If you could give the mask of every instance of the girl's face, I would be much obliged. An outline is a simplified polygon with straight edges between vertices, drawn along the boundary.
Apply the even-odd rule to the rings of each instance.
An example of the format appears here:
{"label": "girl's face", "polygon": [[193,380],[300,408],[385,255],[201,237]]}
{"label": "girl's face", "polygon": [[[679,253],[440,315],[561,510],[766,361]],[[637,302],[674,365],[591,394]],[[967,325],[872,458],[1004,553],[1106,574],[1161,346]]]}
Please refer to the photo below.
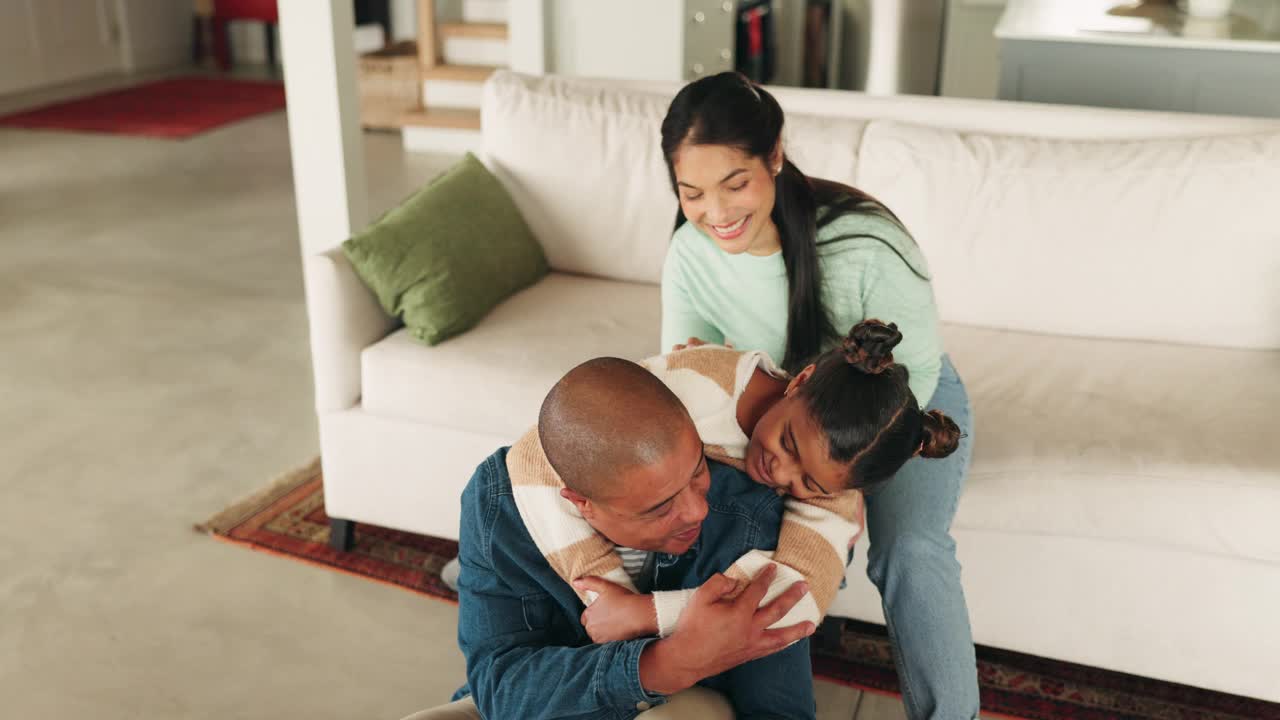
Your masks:
{"label": "girl's face", "polygon": [[[774,163],[766,164],[765,159],[753,157],[735,148],[722,145],[696,145],[685,142],[675,154],[673,162],[680,205],[686,218],[712,239],[725,253],[736,254],[746,252],[757,255],[768,255],[780,250],[778,232],[771,216],[775,200]],[[777,160],[781,160],[781,152],[776,150]]]}
{"label": "girl's face", "polygon": [[825,433],[796,390],[812,374],[813,366],[809,366],[793,379],[784,396],[756,424],[746,450],[745,461],[747,472],[753,480],[800,499],[830,496],[844,491],[850,464],[836,462],[830,458],[828,442]]}

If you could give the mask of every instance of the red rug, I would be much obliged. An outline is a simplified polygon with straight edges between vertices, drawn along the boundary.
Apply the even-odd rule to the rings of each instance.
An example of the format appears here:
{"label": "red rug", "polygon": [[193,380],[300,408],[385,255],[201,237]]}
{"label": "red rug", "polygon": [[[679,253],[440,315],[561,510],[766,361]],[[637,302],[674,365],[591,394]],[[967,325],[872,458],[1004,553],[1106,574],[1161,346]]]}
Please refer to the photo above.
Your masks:
{"label": "red rug", "polygon": [[[324,512],[322,479],[318,461],[277,481],[271,487],[215,516],[196,528],[229,542],[397,586],[456,604],[457,596],[439,579],[440,568],[458,553],[456,542],[364,525],[356,526],[354,550],[342,554],[328,547],[328,519]],[[1038,720],[1280,720],[1280,705],[1012,652],[978,646],[978,668],[983,714]],[[814,674],[823,679],[874,692],[898,694],[898,684],[885,628],[852,620],[828,619],[813,638]]]}
{"label": "red rug", "polygon": [[259,82],[213,77],[192,76],[169,79],[56,104],[0,117],[0,126],[22,128],[122,134],[171,139],[183,139],[228,124],[285,107],[284,86],[277,82]]}

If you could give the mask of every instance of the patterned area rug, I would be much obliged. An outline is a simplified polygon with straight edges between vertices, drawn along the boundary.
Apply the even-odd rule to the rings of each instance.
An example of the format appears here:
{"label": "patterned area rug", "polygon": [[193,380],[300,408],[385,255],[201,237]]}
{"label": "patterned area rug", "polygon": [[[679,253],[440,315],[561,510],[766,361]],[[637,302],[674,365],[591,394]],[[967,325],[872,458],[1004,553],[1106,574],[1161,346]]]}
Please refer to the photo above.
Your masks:
{"label": "patterned area rug", "polygon": [[285,107],[284,85],[277,82],[258,82],[215,77],[192,76],[168,79],[64,102],[1,117],[0,126],[146,136],[155,138],[182,139],[237,121]]}
{"label": "patterned area rug", "polygon": [[[456,542],[365,525],[356,525],[354,550],[342,554],[328,547],[328,519],[324,512],[322,478],[318,462],[285,476],[266,489],[226,510],[195,528],[226,541],[412,590],[454,604],[458,598],[439,578],[440,569],[458,553]],[[1280,720],[1280,705],[1012,652],[979,646],[978,657],[983,714],[1038,720]],[[815,636],[813,655],[815,674],[824,679],[874,692],[898,694],[898,685],[885,628],[856,621],[832,618],[825,622]]]}

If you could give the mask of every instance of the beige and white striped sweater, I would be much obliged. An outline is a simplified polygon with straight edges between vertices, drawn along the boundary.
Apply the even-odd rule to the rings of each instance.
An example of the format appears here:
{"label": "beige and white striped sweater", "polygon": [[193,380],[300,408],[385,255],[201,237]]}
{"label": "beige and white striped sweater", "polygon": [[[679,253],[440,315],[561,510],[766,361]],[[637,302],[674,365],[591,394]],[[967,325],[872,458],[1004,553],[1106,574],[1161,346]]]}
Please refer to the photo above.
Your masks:
{"label": "beige and white striped sweater", "polygon": [[[859,491],[848,491],[832,497],[803,500],[787,498],[776,552],[754,551],[737,560],[725,573],[735,580],[748,580],[772,560],[780,566],[763,604],[770,601],[798,580],[808,580],[809,592],[775,628],[806,621],[818,623],[826,613],[842,580],[848,552],[864,527],[863,498]],[[559,495],[564,485],[544,455],[535,426],[508,451],[507,464],[517,507],[533,540],[554,570],[568,582],[587,576],[598,576],[634,591],[634,586],[612,544],[588,524],[573,504]],[[743,352],[720,346],[700,346],[644,360],[640,363],[668,386],[686,407],[700,434],[708,458],[742,469],[748,439],[737,421],[737,403],[757,368],[776,377],[786,377],[764,352]],[[655,607],[661,636],[671,633],[693,590],[654,592]],[[586,604],[594,600],[594,593],[579,593]]]}

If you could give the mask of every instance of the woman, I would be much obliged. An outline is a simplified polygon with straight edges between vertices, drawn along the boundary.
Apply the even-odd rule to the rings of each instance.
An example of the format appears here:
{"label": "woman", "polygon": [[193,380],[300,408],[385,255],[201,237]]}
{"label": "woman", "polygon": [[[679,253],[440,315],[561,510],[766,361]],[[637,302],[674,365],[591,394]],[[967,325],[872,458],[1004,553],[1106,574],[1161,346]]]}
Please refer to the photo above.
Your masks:
{"label": "woman", "polygon": [[[773,96],[737,73],[726,73],[694,81],[677,94],[662,125],[662,148],[680,208],[662,279],[662,348],[678,347],[693,338],[771,354],[792,374],[840,340],[834,328],[847,328],[870,317],[898,324],[905,338],[894,355],[910,372],[910,388],[923,409],[942,411],[972,435],[970,407],[962,381],[943,352],[927,263],[905,228],[890,211],[867,194],[839,183],[807,177],[787,159],[781,142],[785,116]],[[877,493],[867,496],[868,574],[881,593],[907,712],[911,718],[974,718],[979,708],[974,651],[950,526],[972,452],[967,440],[945,460],[912,459]],[[784,451],[770,456],[771,478],[787,483],[799,464]]]}

